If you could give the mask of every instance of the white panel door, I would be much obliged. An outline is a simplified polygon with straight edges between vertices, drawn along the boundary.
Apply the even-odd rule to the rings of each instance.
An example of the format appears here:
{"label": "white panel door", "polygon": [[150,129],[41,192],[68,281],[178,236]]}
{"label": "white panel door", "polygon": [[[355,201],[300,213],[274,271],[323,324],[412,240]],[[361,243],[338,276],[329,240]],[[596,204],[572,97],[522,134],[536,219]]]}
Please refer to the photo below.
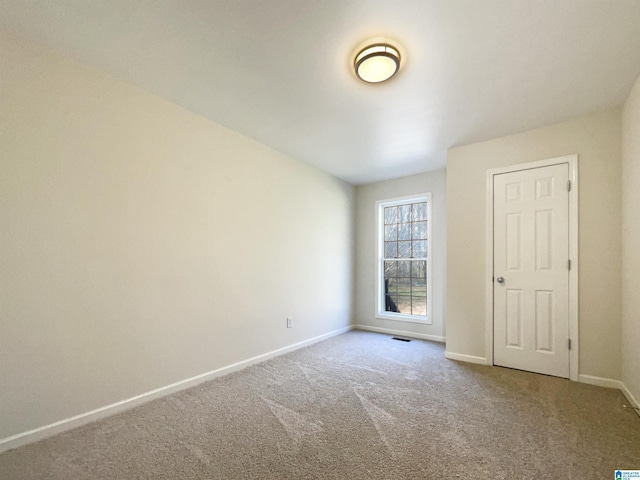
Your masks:
{"label": "white panel door", "polygon": [[568,163],[494,175],[494,364],[502,366],[568,378],[569,374],[569,193],[567,188],[569,171]]}

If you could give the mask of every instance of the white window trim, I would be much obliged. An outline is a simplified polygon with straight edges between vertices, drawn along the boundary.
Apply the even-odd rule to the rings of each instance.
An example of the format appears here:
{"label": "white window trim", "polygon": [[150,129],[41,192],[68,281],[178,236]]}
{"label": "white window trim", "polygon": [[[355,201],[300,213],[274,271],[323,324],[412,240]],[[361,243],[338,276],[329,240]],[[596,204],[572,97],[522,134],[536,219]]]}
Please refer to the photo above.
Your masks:
{"label": "white window trim", "polygon": [[[375,318],[387,320],[425,324],[432,324],[432,256],[433,252],[431,239],[432,237],[432,223],[431,192],[382,200],[376,202],[376,256],[375,260],[376,264],[375,295]],[[383,218],[384,207],[393,206],[410,202],[415,203],[427,201],[427,313],[426,317],[421,317],[417,315],[410,315],[385,312],[383,305],[383,296],[381,290],[383,275],[382,261],[384,249],[383,229],[380,227],[385,224]]]}

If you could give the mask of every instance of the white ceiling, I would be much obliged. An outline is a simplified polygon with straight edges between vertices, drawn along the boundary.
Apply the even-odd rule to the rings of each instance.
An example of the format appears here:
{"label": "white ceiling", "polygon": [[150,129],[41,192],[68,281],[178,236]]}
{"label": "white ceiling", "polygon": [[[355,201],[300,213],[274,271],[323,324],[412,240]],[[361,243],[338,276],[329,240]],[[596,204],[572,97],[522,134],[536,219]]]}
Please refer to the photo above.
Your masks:
{"label": "white ceiling", "polygon": [[[640,72],[640,0],[337,0],[0,0],[0,28],[78,59],[352,183],[359,184],[445,167],[448,147],[503,136],[620,105]],[[355,79],[351,64],[357,45],[372,37],[385,37],[397,40],[405,53],[403,70],[387,84],[369,85]]]}

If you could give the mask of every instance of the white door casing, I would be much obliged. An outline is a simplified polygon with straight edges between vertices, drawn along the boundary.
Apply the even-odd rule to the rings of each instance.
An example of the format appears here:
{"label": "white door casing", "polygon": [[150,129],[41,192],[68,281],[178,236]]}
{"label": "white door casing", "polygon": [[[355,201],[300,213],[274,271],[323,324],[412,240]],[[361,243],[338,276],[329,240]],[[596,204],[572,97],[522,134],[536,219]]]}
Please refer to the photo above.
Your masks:
{"label": "white door casing", "polygon": [[487,363],[578,380],[577,352],[577,193],[575,189],[577,177],[577,155],[488,171],[488,233],[487,288],[488,351]]}

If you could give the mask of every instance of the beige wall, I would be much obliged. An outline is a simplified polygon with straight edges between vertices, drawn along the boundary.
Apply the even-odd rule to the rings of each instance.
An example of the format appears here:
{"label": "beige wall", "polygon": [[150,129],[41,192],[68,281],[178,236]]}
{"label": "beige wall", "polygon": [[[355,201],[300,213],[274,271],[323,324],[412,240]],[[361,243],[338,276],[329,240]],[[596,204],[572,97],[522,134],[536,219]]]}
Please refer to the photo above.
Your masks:
{"label": "beige wall", "polygon": [[637,403],[640,401],[640,235],[640,77],[636,83],[625,104],[622,113],[622,280],[622,381]]}
{"label": "beige wall", "polygon": [[[171,104],[68,59],[0,35],[0,365],[0,439],[118,401],[273,350],[349,326],[352,315],[354,188],[321,172]],[[286,316],[294,317],[294,328],[285,328]]]}
{"label": "beige wall", "polygon": [[[446,233],[445,210],[445,193],[446,171],[443,169],[357,187],[356,194],[356,294],[355,317],[357,324],[375,328],[404,332],[425,338],[436,337],[444,337],[444,297]],[[376,241],[376,201],[416,194],[425,192],[432,193],[432,312],[433,319],[430,325],[375,318]]]}
{"label": "beige wall", "polygon": [[572,154],[579,154],[579,280],[580,374],[619,380],[621,371],[620,344],[621,287],[620,270],[621,257],[620,236],[621,173],[620,148],[621,123],[620,110],[616,109],[528,132],[451,149],[448,154],[447,183],[447,352],[485,357],[485,207],[486,173],[489,169]]}

